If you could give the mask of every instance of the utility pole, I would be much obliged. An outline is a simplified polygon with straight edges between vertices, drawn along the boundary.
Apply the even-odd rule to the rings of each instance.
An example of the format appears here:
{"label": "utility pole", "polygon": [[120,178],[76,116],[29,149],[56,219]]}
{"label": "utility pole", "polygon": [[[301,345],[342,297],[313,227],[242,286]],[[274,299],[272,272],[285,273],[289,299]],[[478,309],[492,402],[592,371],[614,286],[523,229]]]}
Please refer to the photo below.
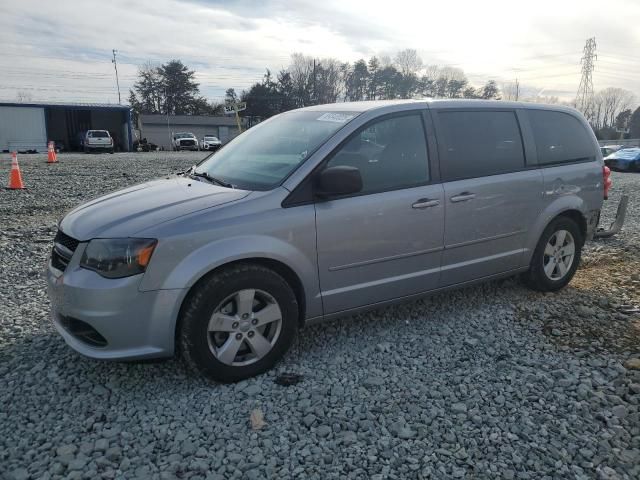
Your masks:
{"label": "utility pole", "polygon": [[595,62],[597,58],[596,52],[596,42],[595,37],[590,37],[586,42],[583,51],[583,55],[581,61],[581,70],[582,74],[576,97],[576,108],[581,111],[588,121],[592,120],[594,115],[593,108],[593,101],[594,93],[592,75],[594,70]]}
{"label": "utility pole", "polygon": [[515,101],[518,101],[519,99],[519,82],[517,77],[515,80]]}
{"label": "utility pole", "polygon": [[112,64],[113,62],[116,76],[117,87],[118,93],[118,103],[121,104],[121,98],[118,75],[117,66],[116,56],[117,50],[113,49],[112,51],[113,55]]}

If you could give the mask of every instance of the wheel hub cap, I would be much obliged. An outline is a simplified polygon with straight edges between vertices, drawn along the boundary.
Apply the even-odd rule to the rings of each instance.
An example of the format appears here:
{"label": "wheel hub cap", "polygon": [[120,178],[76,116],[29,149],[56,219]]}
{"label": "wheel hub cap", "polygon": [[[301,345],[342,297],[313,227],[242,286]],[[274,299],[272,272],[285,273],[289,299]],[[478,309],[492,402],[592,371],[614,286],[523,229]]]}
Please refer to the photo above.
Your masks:
{"label": "wheel hub cap", "polygon": [[565,277],[573,264],[575,252],[575,242],[573,237],[569,231],[565,230],[559,230],[550,237],[544,251],[543,260],[543,266],[545,274],[551,280],[557,281]]}
{"label": "wheel hub cap", "polygon": [[243,366],[251,364],[259,360],[269,353],[279,338],[282,325],[282,314],[278,303],[269,293],[260,290],[246,289],[234,293],[222,301],[215,309],[209,321],[206,333],[210,351],[218,361],[231,366]]}

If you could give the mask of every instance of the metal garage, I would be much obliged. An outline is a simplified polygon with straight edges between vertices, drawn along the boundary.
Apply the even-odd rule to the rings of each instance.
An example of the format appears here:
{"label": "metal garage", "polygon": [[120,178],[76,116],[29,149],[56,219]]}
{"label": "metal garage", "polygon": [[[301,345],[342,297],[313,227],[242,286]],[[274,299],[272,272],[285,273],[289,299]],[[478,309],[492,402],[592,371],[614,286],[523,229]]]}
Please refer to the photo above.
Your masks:
{"label": "metal garage", "polygon": [[171,150],[171,138],[173,133],[182,132],[194,133],[200,142],[204,135],[212,135],[218,137],[224,144],[237,135],[238,131],[235,118],[234,117],[212,116],[202,116],[172,115],[168,117],[166,115],[150,114],[142,114],[139,119],[140,137],[166,150]]}
{"label": "metal garage", "polygon": [[131,151],[133,143],[130,106],[103,104],[64,104],[0,103],[0,151],[41,152],[47,151],[47,141],[55,141],[57,147],[66,150],[77,150],[79,145],[79,136],[87,130],[94,129],[108,130],[111,134],[117,151]]}

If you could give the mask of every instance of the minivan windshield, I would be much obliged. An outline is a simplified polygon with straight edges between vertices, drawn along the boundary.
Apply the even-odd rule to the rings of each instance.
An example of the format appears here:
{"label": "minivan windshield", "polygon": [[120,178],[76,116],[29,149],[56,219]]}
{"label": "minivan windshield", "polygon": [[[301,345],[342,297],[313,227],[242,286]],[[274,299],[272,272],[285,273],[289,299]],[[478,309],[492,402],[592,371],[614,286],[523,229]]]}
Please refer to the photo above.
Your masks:
{"label": "minivan windshield", "polygon": [[206,159],[196,167],[194,174],[203,173],[239,188],[249,190],[269,190],[278,185],[312,153],[330,137],[359,114],[358,112],[292,111],[274,117],[253,127],[234,139],[220,150]]}

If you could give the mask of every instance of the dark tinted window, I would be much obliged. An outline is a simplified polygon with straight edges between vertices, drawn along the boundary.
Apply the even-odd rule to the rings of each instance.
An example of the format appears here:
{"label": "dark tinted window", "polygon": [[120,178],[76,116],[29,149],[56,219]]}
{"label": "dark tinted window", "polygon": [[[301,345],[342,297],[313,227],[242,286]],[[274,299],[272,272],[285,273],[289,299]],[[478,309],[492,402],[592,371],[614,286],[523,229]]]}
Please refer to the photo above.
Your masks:
{"label": "dark tinted window", "polygon": [[527,110],[534,135],[539,164],[548,164],[568,162],[593,158],[595,154],[593,142],[582,124],[574,117],[566,113],[540,110]]}
{"label": "dark tinted window", "polygon": [[351,137],[329,161],[327,166],[353,166],[360,170],[363,182],[363,193],[367,193],[411,187],[426,183],[429,179],[427,149],[421,114],[412,114],[407,116],[388,118],[371,124]]}
{"label": "dark tinted window", "polygon": [[491,111],[459,111],[447,112],[439,112],[440,134],[440,150],[442,154],[441,167],[444,181],[485,176],[516,171],[524,168],[524,159],[523,146],[517,120],[514,112]]}

